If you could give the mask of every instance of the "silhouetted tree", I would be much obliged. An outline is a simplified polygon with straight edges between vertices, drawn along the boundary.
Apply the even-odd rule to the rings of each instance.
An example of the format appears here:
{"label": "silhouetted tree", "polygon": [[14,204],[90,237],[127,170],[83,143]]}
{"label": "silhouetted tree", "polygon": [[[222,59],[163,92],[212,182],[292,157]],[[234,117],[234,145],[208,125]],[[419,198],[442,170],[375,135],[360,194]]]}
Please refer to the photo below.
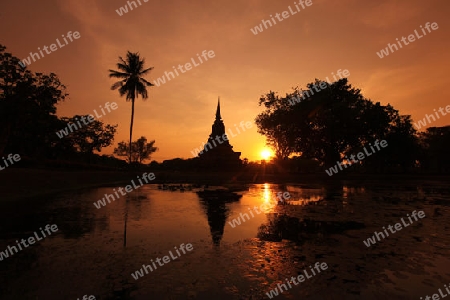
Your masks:
{"label": "silhouetted tree", "polygon": [[[322,164],[334,164],[348,154],[352,154],[361,147],[377,139],[386,139],[389,143],[392,138],[402,138],[412,143],[415,142],[413,136],[415,131],[409,118],[402,117],[391,105],[382,106],[363,97],[360,90],[352,87],[345,78],[331,84],[317,79],[314,83],[309,83],[306,90],[295,88],[293,92],[283,97],[278,97],[271,91],[260,99],[259,103],[267,108],[256,119],[258,131],[267,137],[269,145],[274,148],[278,158],[285,158],[293,153],[298,153],[304,158],[315,158]],[[415,159],[409,158],[408,164]],[[299,96],[306,93],[304,97]]]}
{"label": "silhouetted tree", "polygon": [[130,156],[129,148],[130,149],[124,141],[118,143],[118,147],[114,149],[114,154],[120,156],[124,156],[131,157],[133,162],[137,162],[142,163],[142,162],[151,158],[151,154],[157,151],[159,149],[155,146],[154,148],[155,140],[153,140],[147,143],[147,139],[142,136],[141,138],[133,142],[131,146],[132,151]]}
{"label": "silhouetted tree", "polygon": [[[122,79],[111,86],[111,90],[119,89],[120,96],[126,95],[126,101],[131,101],[132,108],[131,115],[130,130],[129,147],[132,148],[132,135],[134,115],[134,106],[135,100],[140,94],[143,99],[148,99],[148,96],[146,87],[154,85],[141,76],[148,74],[147,73],[154,68],[152,67],[144,69],[144,65],[145,59],[141,58],[138,53],[132,53],[128,51],[125,61],[121,56],[117,65],[118,70],[109,70],[110,74],[109,75],[110,78]],[[130,151],[129,161],[132,161],[131,155],[132,151]]]}
{"label": "silhouetted tree", "polygon": [[421,160],[421,163],[424,168],[425,169],[432,172],[450,172],[450,157],[448,154],[450,147],[450,126],[445,126],[443,127],[432,127],[428,128],[425,132],[419,134],[420,141],[422,146],[424,150],[424,154]]}
{"label": "silhouetted tree", "polygon": [[384,149],[375,155],[371,157],[372,159],[367,161],[367,165],[373,170],[386,171],[394,172],[393,171],[411,172],[418,167],[418,158],[420,157],[421,149],[417,135],[416,129],[413,127],[411,117],[408,115],[399,115],[397,111],[390,106],[385,109],[390,110],[391,122],[383,139],[387,140],[389,146]]}
{"label": "silhouetted tree", "polygon": [[[117,125],[110,125],[108,124],[104,125],[103,121],[95,120],[86,125],[81,123],[83,126],[74,131],[67,136],[62,138],[69,140],[72,145],[77,152],[80,152],[92,154],[94,150],[98,151],[100,152],[102,148],[110,146],[113,142],[116,131]],[[62,118],[61,120],[65,122],[66,126],[70,123],[77,123],[83,116],[86,120],[89,115],[76,115],[70,118]]]}
{"label": "silhouetted tree", "polygon": [[5,52],[6,48],[0,44],[0,156],[5,152],[12,152],[33,157],[46,155],[50,152],[50,148],[57,139],[55,132],[59,123],[56,113],[56,104],[65,99],[67,95],[65,91],[65,87],[59,80],[56,74],[51,73],[47,75],[40,73],[34,73],[19,65],[20,60],[9,53]]}
{"label": "silhouetted tree", "polygon": [[0,44],[0,156],[4,153],[16,153],[38,162],[42,158],[70,160],[80,162],[86,157],[96,159],[92,152],[107,146],[112,142],[116,126],[108,125],[104,126],[102,122],[96,121],[80,128],[67,136],[60,139],[56,133],[67,126],[68,122],[77,120],[73,118],[65,118],[59,119],[56,114],[57,109],[56,105],[65,99],[67,95],[65,87],[60,81],[56,74],[51,74],[34,73],[19,65],[20,60],[5,51],[5,47]]}

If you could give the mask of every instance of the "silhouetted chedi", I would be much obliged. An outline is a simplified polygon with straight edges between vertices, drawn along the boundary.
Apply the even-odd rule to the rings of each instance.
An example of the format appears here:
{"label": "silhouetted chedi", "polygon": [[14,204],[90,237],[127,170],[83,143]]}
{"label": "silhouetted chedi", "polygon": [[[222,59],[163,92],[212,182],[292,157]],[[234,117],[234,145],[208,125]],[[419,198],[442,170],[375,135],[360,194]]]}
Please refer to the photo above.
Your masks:
{"label": "silhouetted chedi", "polygon": [[219,98],[216,113],[216,117],[212,127],[212,131],[203,149],[199,154],[199,165],[203,168],[216,171],[228,169],[234,169],[239,167],[243,163],[240,159],[241,152],[237,152],[233,151],[233,147],[229,142],[228,137],[225,132],[225,126],[220,114],[220,100]]}

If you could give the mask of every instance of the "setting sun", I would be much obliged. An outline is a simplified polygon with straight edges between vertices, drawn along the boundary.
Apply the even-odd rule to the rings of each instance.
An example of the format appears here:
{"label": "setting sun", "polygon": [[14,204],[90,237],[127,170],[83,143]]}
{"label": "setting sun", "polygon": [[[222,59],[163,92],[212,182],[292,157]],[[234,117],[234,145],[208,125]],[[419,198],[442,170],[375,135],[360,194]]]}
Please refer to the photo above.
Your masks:
{"label": "setting sun", "polygon": [[267,160],[271,158],[273,154],[273,152],[269,149],[265,148],[267,149],[263,149],[260,154],[262,159],[265,160]]}

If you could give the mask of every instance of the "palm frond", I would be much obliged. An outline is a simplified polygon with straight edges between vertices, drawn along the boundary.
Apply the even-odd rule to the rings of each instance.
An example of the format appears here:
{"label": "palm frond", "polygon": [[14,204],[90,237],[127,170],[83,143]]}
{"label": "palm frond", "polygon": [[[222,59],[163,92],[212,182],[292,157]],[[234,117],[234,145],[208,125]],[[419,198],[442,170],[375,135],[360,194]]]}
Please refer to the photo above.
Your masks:
{"label": "palm frond", "polygon": [[125,80],[119,81],[115,83],[111,86],[111,90],[114,90],[120,87],[124,86],[125,82],[126,84],[126,78]]}
{"label": "palm frond", "polygon": [[140,78],[140,82],[141,81],[147,86],[154,86],[154,84],[150,82],[143,78]]}
{"label": "palm frond", "polygon": [[118,69],[122,71],[127,73],[131,73],[132,71],[128,65],[121,63],[117,63],[116,65]]}
{"label": "palm frond", "polygon": [[126,78],[130,75],[128,73],[120,72],[113,70],[109,70],[110,74],[109,75],[110,78]]}
{"label": "palm frond", "polygon": [[140,57],[139,53],[127,51],[126,57],[119,56],[119,60],[117,64],[117,70],[109,70],[110,74],[109,75],[110,78],[118,78],[123,80],[114,83],[110,88],[114,90],[118,89],[120,96],[126,96],[126,101],[135,100],[139,95],[144,99],[148,98],[148,93],[147,88],[155,85],[144,78],[142,76],[147,74],[149,71],[153,70],[153,67],[148,68],[144,68],[145,64],[145,59]]}
{"label": "palm frond", "polygon": [[145,75],[150,71],[154,69],[154,67],[150,67],[150,68],[144,70],[140,72],[140,75]]}

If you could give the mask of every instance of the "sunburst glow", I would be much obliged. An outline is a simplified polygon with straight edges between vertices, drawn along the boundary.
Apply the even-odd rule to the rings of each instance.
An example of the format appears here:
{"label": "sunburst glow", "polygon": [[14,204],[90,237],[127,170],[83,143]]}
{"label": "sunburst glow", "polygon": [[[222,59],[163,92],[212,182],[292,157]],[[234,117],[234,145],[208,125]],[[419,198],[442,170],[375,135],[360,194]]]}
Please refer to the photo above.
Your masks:
{"label": "sunburst glow", "polygon": [[262,150],[260,154],[262,159],[264,160],[268,160],[269,159],[273,156],[273,152],[269,149],[266,148]]}

